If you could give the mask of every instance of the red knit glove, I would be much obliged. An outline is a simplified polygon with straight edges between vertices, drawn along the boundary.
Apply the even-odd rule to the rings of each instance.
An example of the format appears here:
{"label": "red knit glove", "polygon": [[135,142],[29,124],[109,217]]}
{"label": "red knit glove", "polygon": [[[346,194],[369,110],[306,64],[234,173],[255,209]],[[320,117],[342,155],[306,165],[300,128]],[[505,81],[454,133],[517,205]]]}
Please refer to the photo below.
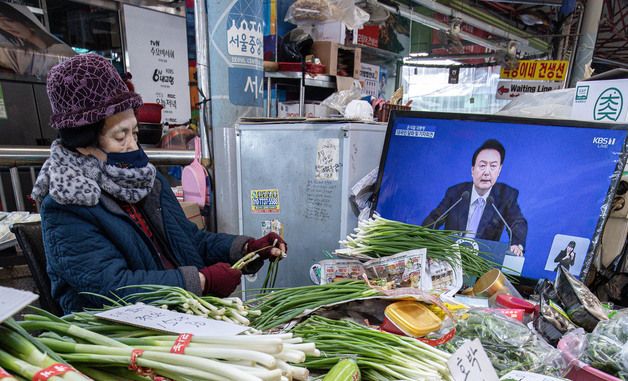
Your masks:
{"label": "red knit glove", "polygon": [[242,273],[236,269],[232,269],[230,265],[226,263],[219,263],[205,267],[199,270],[206,278],[205,286],[202,294],[212,293],[211,294],[221,298],[229,296],[237,287],[240,283]]}
{"label": "red knit glove", "polygon": [[[271,251],[274,247],[287,253],[287,244],[277,233],[271,232],[265,236],[256,240],[251,239],[247,242],[246,251],[248,253],[253,252],[257,252],[261,259],[265,260],[271,258],[269,259],[274,260],[278,257],[272,256]],[[266,249],[260,251],[256,251],[266,247]]]}

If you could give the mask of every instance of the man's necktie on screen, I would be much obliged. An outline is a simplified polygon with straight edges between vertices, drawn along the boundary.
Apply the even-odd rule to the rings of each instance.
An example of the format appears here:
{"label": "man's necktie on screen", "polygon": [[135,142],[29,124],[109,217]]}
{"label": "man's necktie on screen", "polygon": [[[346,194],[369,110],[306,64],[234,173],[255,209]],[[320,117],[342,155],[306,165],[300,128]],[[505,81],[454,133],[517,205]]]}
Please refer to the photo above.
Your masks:
{"label": "man's necktie on screen", "polygon": [[474,207],[472,215],[468,221],[466,229],[468,233],[464,237],[475,238],[479,225],[484,209],[485,205],[485,201],[483,198],[479,198],[474,201]]}

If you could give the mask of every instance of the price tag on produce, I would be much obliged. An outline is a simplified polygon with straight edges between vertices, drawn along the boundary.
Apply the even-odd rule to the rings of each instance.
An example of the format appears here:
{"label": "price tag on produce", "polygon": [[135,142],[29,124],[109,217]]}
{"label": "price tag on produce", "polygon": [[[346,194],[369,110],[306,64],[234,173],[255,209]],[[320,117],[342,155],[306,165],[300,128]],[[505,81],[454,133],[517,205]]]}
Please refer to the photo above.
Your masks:
{"label": "price tag on produce", "polygon": [[9,318],[37,299],[38,295],[28,291],[19,290],[0,286],[0,323]]}
{"label": "price tag on produce", "polygon": [[448,361],[448,367],[451,373],[452,377],[455,381],[500,381],[481,343],[477,338],[472,341],[467,341],[452,355]]}
{"label": "price tag on produce", "polygon": [[197,336],[233,336],[247,330],[248,327],[226,322],[209,319],[201,316],[192,315],[181,313],[143,304],[136,304],[104,311],[96,314],[97,317],[108,320],[143,328],[152,329],[165,332],[180,334],[188,333]]}

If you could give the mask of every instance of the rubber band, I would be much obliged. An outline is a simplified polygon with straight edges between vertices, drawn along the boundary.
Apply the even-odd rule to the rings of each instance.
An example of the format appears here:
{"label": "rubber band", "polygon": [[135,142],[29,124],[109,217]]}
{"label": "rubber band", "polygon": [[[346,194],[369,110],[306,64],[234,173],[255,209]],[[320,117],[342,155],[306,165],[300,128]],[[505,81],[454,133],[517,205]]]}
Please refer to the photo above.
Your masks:
{"label": "rubber band", "polygon": [[128,369],[133,371],[142,376],[148,376],[152,378],[154,375],[154,371],[149,368],[144,368],[138,365],[137,361],[144,352],[144,350],[138,349],[133,349],[131,354],[130,363]]}
{"label": "rubber band", "polygon": [[6,378],[10,377],[12,378],[14,377],[1,367],[0,368],[0,379],[2,378]]}
{"label": "rubber band", "polygon": [[52,365],[39,371],[32,377],[32,381],[46,381],[55,376],[59,376],[64,374],[70,371],[76,371],[71,366],[64,364],[56,363]]}
{"label": "rubber band", "polygon": [[170,353],[177,354],[183,354],[185,353],[185,349],[189,346],[192,340],[193,335],[188,333],[185,333],[178,336],[170,350]]}

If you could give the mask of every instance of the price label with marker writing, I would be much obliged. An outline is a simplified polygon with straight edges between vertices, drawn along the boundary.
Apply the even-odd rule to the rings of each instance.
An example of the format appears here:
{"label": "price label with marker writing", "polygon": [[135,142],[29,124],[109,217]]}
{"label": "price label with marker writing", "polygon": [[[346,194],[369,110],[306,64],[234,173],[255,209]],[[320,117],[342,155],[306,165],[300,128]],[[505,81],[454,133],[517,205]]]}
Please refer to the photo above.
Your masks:
{"label": "price label with marker writing", "polygon": [[453,380],[458,381],[499,381],[497,374],[490,361],[481,343],[477,338],[472,341],[467,341],[455,352],[452,355],[448,361],[448,367],[451,373]]}

